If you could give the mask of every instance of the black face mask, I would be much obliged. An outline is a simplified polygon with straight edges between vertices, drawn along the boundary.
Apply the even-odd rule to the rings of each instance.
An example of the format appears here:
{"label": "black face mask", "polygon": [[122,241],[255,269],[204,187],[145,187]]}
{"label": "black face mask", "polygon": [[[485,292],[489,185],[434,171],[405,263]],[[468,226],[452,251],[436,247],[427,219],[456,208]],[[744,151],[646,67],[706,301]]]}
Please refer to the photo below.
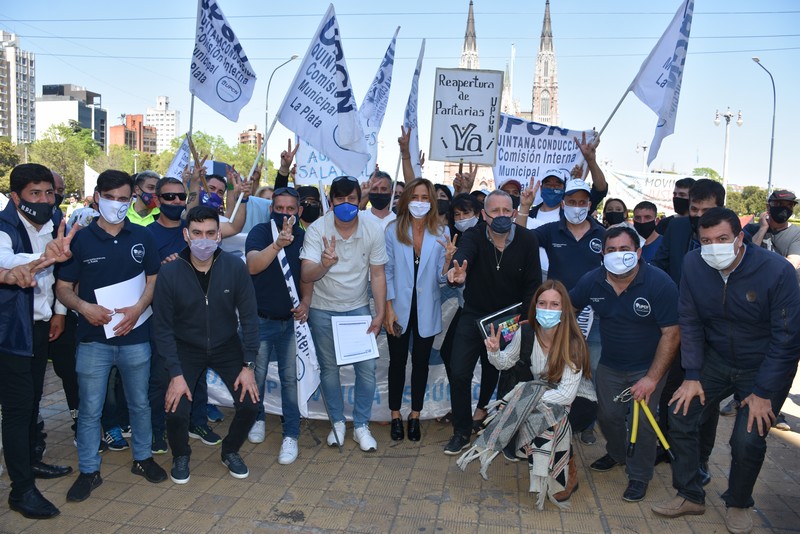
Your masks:
{"label": "black face mask", "polygon": [[369,193],[368,197],[371,204],[376,210],[382,210],[386,208],[389,204],[391,200],[391,193]]}
{"label": "black face mask", "polygon": [[64,200],[64,196],[60,194],[56,193],[54,194],[55,198],[55,201],[54,208],[58,209],[63,202]]}
{"label": "black face mask", "polygon": [[647,239],[653,232],[655,230],[656,224],[655,220],[650,222],[640,223],[634,222],[633,224],[636,231],[642,238]]}
{"label": "black face mask", "polygon": [[700,216],[689,216],[690,223],[693,231],[696,235],[697,232]]}
{"label": "black face mask", "polygon": [[518,209],[518,208],[520,204],[520,197],[511,195],[512,207],[514,210]]}
{"label": "black face mask", "polygon": [[787,207],[779,206],[770,206],[769,211],[770,218],[777,224],[782,224],[788,221],[792,214],[792,209]]}
{"label": "black face mask", "polygon": [[604,219],[606,222],[607,226],[610,226],[622,223],[626,219],[626,214],[623,212],[608,212],[604,215]]}
{"label": "black face mask", "polygon": [[439,199],[437,202],[437,213],[440,215],[444,215],[449,213],[450,207],[450,201],[448,200]]}
{"label": "black face mask", "polygon": [[319,205],[303,205],[303,210],[300,219],[307,223],[312,223],[319,218],[321,209]]}
{"label": "black face mask", "polygon": [[675,212],[680,215],[687,215],[689,208],[689,201],[687,198],[677,197],[673,197],[673,207]]}
{"label": "black face mask", "polygon": [[53,205],[46,202],[37,202],[39,203],[28,202],[20,198],[18,208],[33,224],[40,225],[44,225],[53,216]]}

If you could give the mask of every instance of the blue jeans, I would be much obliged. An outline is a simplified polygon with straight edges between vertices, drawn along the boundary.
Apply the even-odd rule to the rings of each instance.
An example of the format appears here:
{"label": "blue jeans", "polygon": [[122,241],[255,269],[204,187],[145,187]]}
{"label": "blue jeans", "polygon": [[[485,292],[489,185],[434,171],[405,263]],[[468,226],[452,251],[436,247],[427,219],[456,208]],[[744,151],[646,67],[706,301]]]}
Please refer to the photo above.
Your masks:
{"label": "blue jeans", "polygon": [[[265,381],[269,361],[277,360],[281,387],[281,401],[283,420],[283,437],[299,438],[300,429],[300,414],[298,404],[296,350],[294,320],[276,320],[259,318],[259,326],[260,348],[256,359],[255,378],[263,402],[264,397]],[[259,406],[259,412],[257,420],[264,420],[264,406],[262,401]]]}
{"label": "blue jeans", "polygon": [[[679,495],[695,503],[704,503],[705,493],[698,474],[700,425],[711,410],[732,393],[736,393],[741,400],[748,397],[752,392],[759,369],[737,369],[712,350],[706,349],[700,380],[705,394],[705,406],[701,405],[697,397],[692,400],[686,416],[669,411],[670,442],[677,459],[672,462],[673,484]],[[732,458],[727,491],[721,496],[728,507],[747,508],[753,506],[752,490],[759,474],[766,453],[766,436],[760,437],[754,423],[752,432],[746,431],[750,407],[742,406],[738,409],[732,433],[729,441]],[[778,414],[788,392],[785,388],[770,398],[773,413]]]}
{"label": "blue jeans", "polygon": [[101,439],[101,427],[100,420],[107,389],[109,374],[112,366],[116,366],[120,373],[127,402],[132,430],[132,451],[134,460],[140,461],[151,457],[151,445],[152,435],[150,409],[148,397],[151,352],[149,343],[145,343],[123,346],[108,345],[103,343],[79,343],[76,356],[76,370],[78,378],[80,402],[78,424],[77,442],[80,472],[85,473],[99,472],[101,461],[97,446]]}
{"label": "blue jeans", "polygon": [[[333,422],[345,422],[343,411],[344,400],[339,373],[339,367],[336,362],[333,334],[331,320],[332,316],[354,316],[370,314],[369,305],[354,310],[343,312],[328,311],[311,308],[308,319],[320,366],[322,391],[324,395],[327,411]],[[353,419],[355,428],[366,426],[369,422],[376,389],[375,371],[376,367],[376,360],[372,359],[353,364],[355,375],[355,381]]]}

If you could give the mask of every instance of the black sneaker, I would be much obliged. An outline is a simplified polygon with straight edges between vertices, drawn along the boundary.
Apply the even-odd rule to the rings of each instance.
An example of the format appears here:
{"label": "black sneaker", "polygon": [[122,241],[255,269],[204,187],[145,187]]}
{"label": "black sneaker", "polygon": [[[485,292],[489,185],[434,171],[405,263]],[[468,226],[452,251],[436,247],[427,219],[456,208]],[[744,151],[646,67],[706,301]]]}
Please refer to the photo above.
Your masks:
{"label": "black sneaker", "polygon": [[623,499],[628,502],[638,502],[644,499],[647,491],[648,483],[636,480],[630,480],[626,490],[623,495]]}
{"label": "black sneaker", "polygon": [[513,439],[511,443],[510,441],[503,450],[503,455],[505,459],[511,462],[519,462],[522,458],[517,457],[514,443]]}
{"label": "black sneaker", "polygon": [[186,484],[190,478],[190,471],[189,466],[190,460],[190,456],[181,456],[173,458],[173,465],[170,473],[170,477],[173,482],[177,484]]}
{"label": "black sneaker", "polygon": [[607,454],[602,457],[591,464],[590,468],[595,471],[603,472],[611,470],[614,466],[621,465],[613,459],[610,455]]}
{"label": "black sneaker", "polygon": [[189,437],[195,439],[200,439],[205,445],[214,446],[219,444],[222,442],[222,438],[211,429],[207,424],[194,426],[189,428]]}
{"label": "black sneaker", "polygon": [[122,434],[122,429],[119,427],[112,427],[104,433],[103,438],[111,451],[122,451],[129,448],[129,444]]}
{"label": "black sneaker", "polygon": [[580,433],[580,441],[587,445],[592,445],[597,442],[596,436],[593,428],[587,428]]}
{"label": "black sneaker", "polygon": [[102,479],[99,471],[91,473],[80,473],[67,494],[67,502],[80,502],[84,501],[90,496],[91,492],[102,484]]}
{"label": "black sneaker", "polygon": [[134,461],[132,467],[131,472],[136,475],[142,476],[151,483],[159,483],[164,481],[167,477],[166,471],[151,458],[139,461]]}
{"label": "black sneaker", "polygon": [[449,455],[456,455],[460,453],[464,450],[469,447],[470,443],[470,438],[456,433],[452,437],[444,449],[444,454]]}
{"label": "black sneaker", "polygon": [[125,425],[120,427],[121,431],[123,437],[128,438],[132,437],[132,429],[130,425]]}
{"label": "black sneaker", "polygon": [[160,454],[165,454],[168,450],[168,444],[166,436],[166,431],[162,431],[160,434],[154,433],[153,434],[151,446],[151,453],[155,455]]}
{"label": "black sneaker", "polygon": [[249,470],[238,453],[233,452],[231,453],[222,454],[222,463],[228,467],[230,473],[234,478],[241,479],[247,478],[249,475]]}

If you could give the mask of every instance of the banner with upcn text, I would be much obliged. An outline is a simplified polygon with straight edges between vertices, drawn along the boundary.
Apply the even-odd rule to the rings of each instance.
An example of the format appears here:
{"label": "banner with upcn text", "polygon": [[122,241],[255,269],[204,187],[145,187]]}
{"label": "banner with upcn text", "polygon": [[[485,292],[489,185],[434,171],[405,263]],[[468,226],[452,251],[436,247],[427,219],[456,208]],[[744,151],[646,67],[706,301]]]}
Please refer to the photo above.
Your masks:
{"label": "banner with upcn text", "polygon": [[213,0],[198,0],[195,44],[192,56],[190,82],[190,92],[216,111],[232,121],[237,121],[241,110],[251,99],[256,80],[256,76],[242,47],[220,8],[218,2]]}
{"label": "banner with upcn text", "polygon": [[531,182],[535,184],[547,175],[547,171],[554,169],[562,169],[575,176],[579,176],[576,167],[580,167],[580,176],[584,176],[584,166],[585,162],[576,139],[580,140],[585,133],[587,143],[594,138],[594,130],[581,131],[566,129],[525,120],[501,113],[500,118],[497,153],[497,160],[493,168],[495,184],[498,188],[507,181],[512,179],[518,181],[524,189]]}

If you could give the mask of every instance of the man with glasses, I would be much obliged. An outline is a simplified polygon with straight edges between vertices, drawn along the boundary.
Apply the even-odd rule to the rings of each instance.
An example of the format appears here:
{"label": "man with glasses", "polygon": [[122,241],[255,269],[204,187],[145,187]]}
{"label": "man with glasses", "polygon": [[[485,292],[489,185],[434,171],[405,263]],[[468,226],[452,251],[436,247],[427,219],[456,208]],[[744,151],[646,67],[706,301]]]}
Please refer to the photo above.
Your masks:
{"label": "man with glasses", "polygon": [[[255,377],[262,399],[268,363],[272,359],[277,359],[281,388],[281,402],[283,421],[283,439],[278,459],[279,464],[286,465],[294,462],[298,454],[298,441],[300,430],[300,414],[298,404],[296,352],[294,321],[306,322],[311,301],[312,284],[301,283],[300,251],[303,245],[305,233],[298,224],[302,209],[299,204],[299,195],[294,188],[282,187],[274,190],[271,208],[271,219],[279,232],[277,239],[273,239],[272,226],[270,222],[258,224],[250,232],[245,245],[248,270],[252,277],[258,307],[260,346],[256,360]],[[296,309],[292,304],[278,256],[280,250],[284,251],[295,286],[295,290],[302,300]],[[248,435],[248,439],[253,443],[262,443],[265,438],[264,406],[262,402],[259,407],[259,414]]]}
{"label": "man with glasses", "polygon": [[321,213],[321,199],[319,190],[313,186],[301,186],[297,188],[300,201],[300,206],[302,209],[300,213],[300,225],[303,230],[307,230],[310,225],[320,217]]}
{"label": "man with glasses", "polygon": [[[345,432],[344,401],[336,358],[331,320],[335,316],[359,316],[370,315],[367,287],[371,284],[376,313],[366,333],[377,335],[381,329],[386,303],[386,282],[384,266],[388,260],[383,233],[380,226],[360,215],[358,208],[362,190],[354,177],[342,176],[334,179],[330,188],[331,210],[308,227],[301,253],[303,282],[314,283],[311,307],[308,319],[321,370],[321,385],[328,413],[333,423],[333,428],[327,439],[329,447],[343,443]],[[376,388],[375,372],[377,360],[371,359],[353,364],[355,373],[354,404],[353,408],[354,440],[358,442],[362,451],[375,451],[377,444],[368,427]]]}

